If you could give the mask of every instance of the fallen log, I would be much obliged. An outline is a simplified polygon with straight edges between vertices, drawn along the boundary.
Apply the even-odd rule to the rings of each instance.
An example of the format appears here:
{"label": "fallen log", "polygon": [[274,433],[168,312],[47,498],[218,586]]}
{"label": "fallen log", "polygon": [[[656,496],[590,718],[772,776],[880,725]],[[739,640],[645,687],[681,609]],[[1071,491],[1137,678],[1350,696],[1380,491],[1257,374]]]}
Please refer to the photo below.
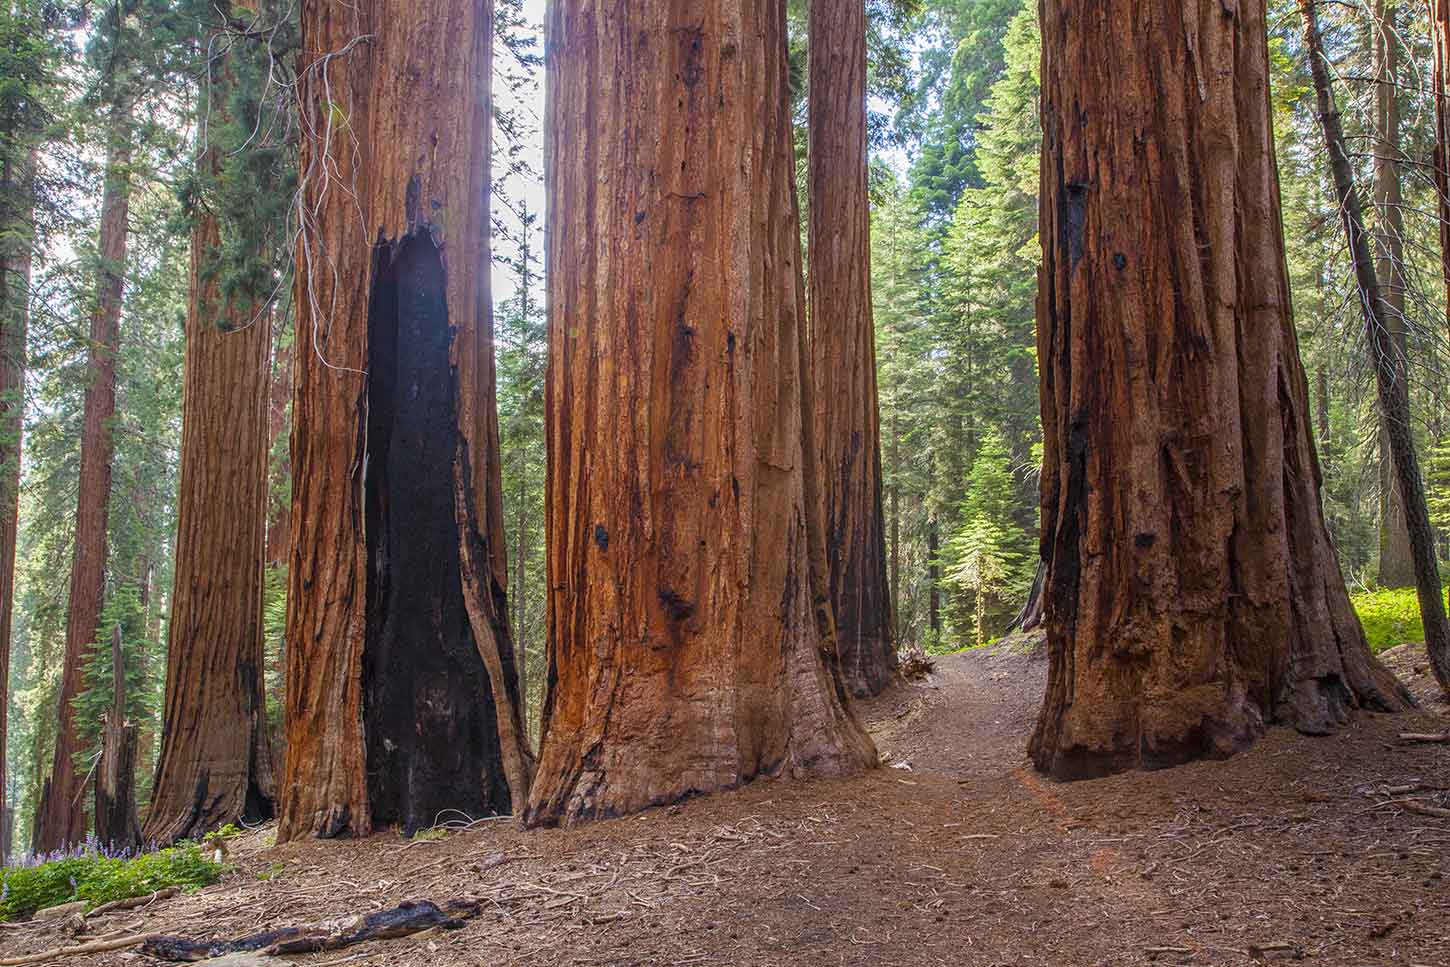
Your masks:
{"label": "fallen log", "polygon": [[176,962],[196,962],[232,953],[256,952],[264,956],[274,956],[331,951],[370,941],[396,939],[435,928],[455,929],[480,912],[480,904],[477,900],[453,899],[438,904],[428,901],[407,901],[394,908],[331,922],[280,928],[232,939],[213,938],[200,940],[181,937],[153,935],[145,940],[141,952],[158,959]]}

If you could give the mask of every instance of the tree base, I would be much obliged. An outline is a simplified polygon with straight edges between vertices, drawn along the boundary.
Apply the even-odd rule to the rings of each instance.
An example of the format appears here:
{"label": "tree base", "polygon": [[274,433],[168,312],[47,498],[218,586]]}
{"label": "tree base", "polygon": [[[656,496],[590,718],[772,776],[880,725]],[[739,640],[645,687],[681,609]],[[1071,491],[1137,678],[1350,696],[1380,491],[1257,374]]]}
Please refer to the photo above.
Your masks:
{"label": "tree base", "polygon": [[1306,678],[1286,687],[1272,709],[1265,711],[1243,686],[1210,682],[1180,691],[1118,697],[1096,690],[1086,695],[1065,696],[1063,648],[1052,647],[1048,690],[1028,751],[1036,769],[1058,781],[1090,780],[1128,771],[1172,768],[1201,760],[1224,760],[1246,750],[1272,725],[1283,725],[1308,735],[1330,735],[1352,722],[1358,710],[1394,713],[1412,707],[1415,701],[1394,675],[1366,654],[1363,662],[1348,661],[1343,673]]}
{"label": "tree base", "polygon": [[860,699],[875,697],[900,680],[895,645],[888,639],[874,638],[855,642],[849,647],[843,644],[840,648],[840,670],[845,688],[853,698]]}

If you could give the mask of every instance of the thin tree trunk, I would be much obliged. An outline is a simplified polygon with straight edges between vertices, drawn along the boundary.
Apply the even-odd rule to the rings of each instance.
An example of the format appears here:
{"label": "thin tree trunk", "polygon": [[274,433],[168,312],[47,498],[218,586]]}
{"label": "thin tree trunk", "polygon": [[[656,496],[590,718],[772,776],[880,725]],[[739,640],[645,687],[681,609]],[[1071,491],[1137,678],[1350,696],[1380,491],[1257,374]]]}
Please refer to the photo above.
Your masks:
{"label": "thin tree trunk", "polygon": [[[530,724],[528,680],[528,640],[526,586],[526,569],[528,542],[528,521],[527,488],[529,457],[527,447],[520,447],[518,454],[518,483],[516,528],[515,601],[517,618],[513,626],[517,637],[516,660],[519,687],[520,717],[526,727]],[[532,274],[530,262],[532,255],[530,231],[531,219],[525,204],[521,228],[520,264],[520,318],[524,327],[526,342],[529,322],[532,312]]]}
{"label": "thin tree trunk", "polygon": [[1316,370],[1317,392],[1315,401],[1318,433],[1318,441],[1321,449],[1330,436],[1330,384],[1327,368],[1321,364]]}
{"label": "thin tree trunk", "polygon": [[928,627],[934,644],[941,645],[943,628],[941,609],[941,588],[939,555],[940,547],[939,513],[936,504],[936,452],[928,452],[926,485],[922,500],[923,511],[926,517],[925,523],[927,544],[926,568],[928,607]]}
{"label": "thin tree trunk", "polygon": [[896,677],[897,660],[892,628],[883,524],[878,391],[870,277],[870,223],[867,185],[866,0],[811,0],[809,7],[809,302],[810,364],[816,402],[813,425],[819,451],[830,597],[836,622],[840,660],[847,688],[859,698],[878,694]]}
{"label": "thin tree trunk", "polygon": [[141,832],[137,816],[135,785],[137,726],[129,721],[126,714],[125,681],[125,665],[122,647],[122,629],[118,624],[111,635],[112,705],[103,723],[101,756],[97,764],[95,788],[95,812],[96,840],[107,852],[134,851],[142,846]]}
{"label": "thin tree trunk", "polygon": [[902,636],[901,617],[901,556],[900,527],[901,519],[900,506],[901,476],[899,414],[893,409],[891,416],[891,430],[890,453],[892,480],[890,491],[890,572],[892,603],[891,610],[893,622],[893,641],[899,642]]}
{"label": "thin tree trunk", "polygon": [[1029,752],[1040,769],[1064,780],[1230,755],[1246,746],[1273,721],[1324,734],[1347,722],[1356,708],[1400,709],[1410,700],[1400,683],[1372,658],[1352,608],[1322,514],[1307,385],[1291,317],[1270,118],[1264,1],[1245,0],[1228,12],[1215,5],[1131,2],[1106,18],[1097,6],[1043,0],[1042,269],[1038,312],[1044,419],[1043,524],[1046,537],[1049,680]]}
{"label": "thin tree trunk", "polygon": [[525,591],[528,527],[527,498],[527,452],[521,447],[519,453],[519,476],[515,530],[515,541],[516,547],[514,592],[516,615],[514,626],[517,638],[516,655],[520,717],[527,727],[529,720],[527,650],[527,621]]}
{"label": "thin tree trunk", "polygon": [[[146,833],[147,841],[167,845],[184,838],[196,839],[225,824],[271,819],[275,786],[264,693],[264,575],[267,534],[269,423],[272,341],[269,310],[250,297],[224,295],[214,269],[223,241],[220,222],[204,207],[196,215],[191,237],[190,301],[187,319],[177,531],[162,739]],[[225,64],[214,70],[208,88],[212,125],[221,128],[233,83],[232,73]],[[211,146],[197,163],[213,180],[223,176],[217,149]]]}
{"label": "thin tree trunk", "polygon": [[784,0],[605,0],[556,0],[550,11],[546,178],[555,219],[549,234],[549,458],[547,500],[549,667],[540,768],[529,810],[530,824],[549,824],[624,813],[744,784],[763,774],[849,774],[876,761],[870,741],[846,708],[835,657],[830,604],[818,564],[825,548],[814,523],[813,450],[802,324],[804,301],[789,119]]}
{"label": "thin tree trunk", "polygon": [[1039,561],[1035,571],[1034,578],[1029,591],[1029,596],[1007,630],[1008,633],[1018,630],[1029,632],[1041,626],[1044,619],[1045,585],[1048,567],[1045,562]]}
{"label": "thin tree trunk", "polygon": [[17,163],[7,152],[0,176],[0,204],[5,206],[0,237],[0,515],[0,634],[0,867],[10,855],[14,805],[9,801],[7,776],[8,707],[23,427],[29,294],[32,261],[33,177],[36,155],[32,150],[24,163]]}
{"label": "thin tree trunk", "polygon": [[943,629],[941,611],[940,569],[939,559],[940,542],[938,521],[934,511],[928,509],[927,536],[927,571],[929,627],[935,641],[940,644]]}
{"label": "thin tree trunk", "polygon": [[1442,270],[1446,291],[1447,331],[1450,331],[1450,0],[1426,0],[1429,8],[1433,64],[1432,82],[1436,137],[1434,159]]}
{"label": "thin tree trunk", "polygon": [[[268,424],[268,450],[270,454],[284,434],[289,431],[288,406],[293,389],[293,370],[294,346],[277,346],[273,354]],[[290,504],[284,503],[275,508],[268,507],[266,561],[269,568],[286,565],[289,540]],[[279,479],[286,479],[291,467],[284,464],[277,472]],[[272,312],[269,312],[268,324],[270,329]]]}
{"label": "thin tree trunk", "polygon": [[[1374,146],[1374,196],[1380,227],[1375,236],[1377,255],[1377,275],[1383,282],[1385,318],[1395,350],[1394,364],[1402,370],[1401,378],[1407,378],[1407,339],[1405,314],[1404,235],[1403,201],[1400,170],[1400,116],[1397,85],[1401,46],[1394,27],[1396,4],[1390,0],[1377,0],[1375,8],[1374,40],[1377,117]],[[1379,436],[1381,484],[1378,581],[1381,587],[1398,588],[1414,586],[1415,574],[1404,504],[1396,483],[1398,473],[1382,416]]]}
{"label": "thin tree trunk", "polygon": [[58,701],[59,720],[48,792],[37,812],[34,830],[34,849],[45,852],[83,841],[86,833],[86,818],[75,761],[79,741],[72,703],[83,687],[83,664],[97,633],[105,592],[108,514],[114,455],[113,422],[116,400],[116,358],[126,265],[129,202],[130,124],[127,108],[112,107],[98,246],[100,262],[96,303],[90,319],[87,384],[84,403],[80,466],[62,675]]}
{"label": "thin tree trunk", "polygon": [[1408,381],[1404,361],[1387,318],[1391,310],[1381,290],[1364,224],[1362,206],[1344,140],[1344,136],[1319,31],[1316,0],[1298,0],[1304,20],[1306,43],[1331,170],[1355,273],[1375,370],[1382,424],[1387,431],[1406,517],[1414,560],[1415,581],[1430,662],[1441,689],[1450,695],[1450,624],[1447,620],[1431,524],[1413,438]]}
{"label": "thin tree trunk", "polygon": [[[153,582],[156,568],[144,552],[138,560],[136,567],[138,584],[138,600],[141,612],[141,644],[147,654],[161,654],[163,645],[158,636],[153,639],[153,631],[159,631],[159,622],[154,621],[154,617],[161,609],[153,598]],[[155,761],[152,757],[155,753],[161,722],[157,719],[151,727],[137,726],[137,744],[134,757],[139,778],[136,787],[136,796],[138,803],[143,800],[140,782],[149,779],[153,785],[144,798],[149,803],[151,793],[155,787]],[[148,762],[151,766],[149,777],[147,773]],[[139,501],[141,497],[133,497],[133,501]]]}
{"label": "thin tree trunk", "polygon": [[406,832],[433,825],[447,808],[473,816],[523,810],[532,765],[524,732],[508,613],[493,357],[488,214],[492,8],[489,2],[370,0],[354,5],[303,0],[300,94],[304,223],[298,250],[296,391],[293,415],[293,497],[285,711],[287,742],[278,839],[365,834],[397,822]]}

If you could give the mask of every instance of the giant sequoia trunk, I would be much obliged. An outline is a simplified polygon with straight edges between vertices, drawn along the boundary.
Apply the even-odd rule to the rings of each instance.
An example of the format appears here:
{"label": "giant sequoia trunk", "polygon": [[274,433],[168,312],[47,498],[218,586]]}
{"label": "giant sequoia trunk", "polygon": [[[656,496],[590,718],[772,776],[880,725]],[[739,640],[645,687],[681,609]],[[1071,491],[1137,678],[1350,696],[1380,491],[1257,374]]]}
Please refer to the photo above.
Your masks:
{"label": "giant sequoia trunk", "polygon": [[[197,838],[225,823],[270,819],[274,787],[271,752],[265,714],[263,644],[263,580],[267,517],[271,335],[269,311],[250,299],[224,297],[213,268],[223,240],[217,217],[204,207],[197,212],[191,243],[190,302],[187,323],[178,519],[162,740],[146,833],[147,841],[168,844],[182,838]],[[210,85],[211,102],[221,106],[230,87],[226,69],[214,72]],[[220,174],[220,160],[212,148],[197,162],[215,178]]]}
{"label": "giant sequoia trunk", "polygon": [[802,324],[803,304],[789,118],[783,0],[556,0],[550,14],[547,180],[554,219],[549,238],[548,676],[540,767],[528,819],[539,825],[622,814],[778,774],[840,774],[862,769],[875,759],[871,744],[843,704],[824,580],[810,569],[824,547],[808,512],[815,498]]}
{"label": "giant sequoia trunk", "polygon": [[[1400,40],[1395,24],[1396,3],[1378,0],[1375,7],[1375,67],[1377,118],[1374,146],[1374,195],[1379,224],[1375,238],[1377,253],[1377,275],[1382,285],[1384,316],[1394,354],[1390,362],[1408,379],[1403,197],[1400,170],[1400,112],[1398,102],[1398,76],[1400,60]],[[1397,485],[1398,473],[1383,416],[1379,437],[1381,498],[1378,577],[1379,586],[1390,588],[1412,587],[1415,582],[1414,563],[1403,500]]]}
{"label": "giant sequoia trunk", "polygon": [[433,825],[445,809],[478,816],[522,809],[532,768],[519,712],[515,661],[508,631],[489,286],[488,198],[491,5],[477,0],[367,0],[355,5],[309,0],[302,7],[303,226],[297,265],[297,341],[285,711],[287,740],[278,839],[366,833],[396,823],[408,831]]}
{"label": "giant sequoia trunk", "polygon": [[24,163],[7,151],[0,174],[0,866],[8,859],[14,807],[7,799],[7,771],[8,705],[20,479],[31,258],[35,153],[31,152]]}
{"label": "giant sequoia trunk", "polygon": [[866,107],[866,13],[864,0],[811,0],[809,18],[809,253],[809,304],[810,362],[815,395],[814,430],[818,447],[830,597],[835,614],[840,665],[847,687],[857,696],[877,695],[894,678],[896,663],[884,536],[879,415],[870,280]]}
{"label": "giant sequoia trunk", "polygon": [[83,663],[97,632],[104,599],[107,553],[108,505],[111,491],[114,444],[112,423],[116,405],[116,358],[126,265],[129,200],[130,127],[126,109],[113,108],[98,242],[99,264],[96,301],[90,319],[87,382],[85,393],[74,536],[62,673],[57,705],[59,717],[50,779],[36,813],[33,842],[36,851],[50,851],[85,839],[86,819],[74,757],[79,747],[72,703],[83,687]]}
{"label": "giant sequoia trunk", "polygon": [[1098,6],[1043,0],[1042,272],[1038,310],[1044,432],[1043,513],[1050,681],[1029,751],[1039,768],[1062,779],[1229,755],[1247,745],[1273,720],[1323,734],[1345,723],[1356,708],[1399,709],[1408,701],[1401,685],[1372,658],[1351,606],[1322,515],[1319,469],[1311,441],[1307,387],[1291,319],[1269,114],[1264,2],[1163,4],[1116,0],[1107,12]]}
{"label": "giant sequoia trunk", "polygon": [[1413,559],[1415,582],[1430,663],[1441,688],[1450,696],[1450,636],[1432,528],[1414,442],[1408,376],[1403,354],[1396,344],[1389,316],[1393,312],[1378,278],[1363,217],[1363,208],[1346,144],[1319,29],[1316,0],[1298,0],[1305,29],[1306,49],[1317,97],[1317,104],[1334,186],[1354,272],[1376,378],[1381,425],[1389,443],[1399,493],[1404,510]]}

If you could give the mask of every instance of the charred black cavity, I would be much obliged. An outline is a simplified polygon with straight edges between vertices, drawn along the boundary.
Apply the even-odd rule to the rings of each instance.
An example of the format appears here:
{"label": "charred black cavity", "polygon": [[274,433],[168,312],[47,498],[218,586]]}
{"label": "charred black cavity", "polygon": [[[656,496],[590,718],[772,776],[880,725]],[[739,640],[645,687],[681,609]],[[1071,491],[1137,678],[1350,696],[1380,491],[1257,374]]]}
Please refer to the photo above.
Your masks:
{"label": "charred black cavity", "polygon": [[474,642],[461,577],[458,522],[455,513],[455,464],[459,453],[456,377],[449,360],[452,331],[447,313],[444,266],[429,231],[419,230],[393,243],[381,238],[375,248],[369,323],[369,382],[365,487],[368,564],[368,624],[363,663],[364,716],[369,796],[374,826],[398,824],[407,835],[462,813],[474,818],[510,809],[497,738],[496,711],[487,671]]}

